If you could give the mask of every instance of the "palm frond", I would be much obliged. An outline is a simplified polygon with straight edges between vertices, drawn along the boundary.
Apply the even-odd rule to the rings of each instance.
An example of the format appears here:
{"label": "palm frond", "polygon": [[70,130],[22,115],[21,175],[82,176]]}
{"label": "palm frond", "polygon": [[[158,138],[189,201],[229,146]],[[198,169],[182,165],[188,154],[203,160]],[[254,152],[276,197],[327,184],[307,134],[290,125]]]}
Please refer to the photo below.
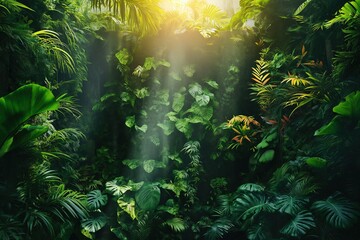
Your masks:
{"label": "palm frond", "polygon": [[164,222],[163,225],[165,225],[169,226],[172,230],[176,232],[180,232],[184,231],[187,227],[187,226],[186,222],[183,219],[176,217],[169,219]]}
{"label": "palm frond", "polygon": [[62,184],[59,185],[51,188],[49,194],[49,198],[45,200],[47,207],[48,211],[52,213],[61,219],[74,218],[85,219],[88,215],[86,207],[86,196],[74,191],[65,189],[65,186]]}
{"label": "palm frond", "polygon": [[327,223],[335,228],[339,228],[344,229],[349,227],[353,225],[358,219],[360,215],[359,208],[358,206],[349,200],[342,196],[337,194],[327,198],[326,200],[317,201],[313,204],[311,208],[317,213],[324,217]]}
{"label": "palm frond", "polygon": [[300,14],[312,1],[313,0],[307,0],[303,2],[295,11],[293,15],[296,16]]}
{"label": "palm frond", "polygon": [[63,49],[66,47],[59,37],[59,35],[56,31],[49,30],[43,29],[45,30],[40,30],[33,33],[32,36],[37,38],[41,44],[43,48],[47,51],[49,55],[53,57],[58,65],[59,69],[63,71],[71,73],[75,72],[74,63],[74,61],[70,54],[65,50]]}

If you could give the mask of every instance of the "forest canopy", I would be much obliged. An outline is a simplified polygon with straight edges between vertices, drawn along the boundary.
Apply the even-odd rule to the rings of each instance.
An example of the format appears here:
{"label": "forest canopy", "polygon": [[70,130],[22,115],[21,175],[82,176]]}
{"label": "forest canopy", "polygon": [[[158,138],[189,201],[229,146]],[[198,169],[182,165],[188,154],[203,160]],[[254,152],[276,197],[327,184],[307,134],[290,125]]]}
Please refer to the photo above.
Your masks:
{"label": "forest canopy", "polygon": [[0,240],[51,239],[57,240],[114,239],[207,239],[291,240],[300,239],[359,239],[360,191],[357,182],[360,165],[360,44],[360,0],[225,0],[0,0],[0,197]]}

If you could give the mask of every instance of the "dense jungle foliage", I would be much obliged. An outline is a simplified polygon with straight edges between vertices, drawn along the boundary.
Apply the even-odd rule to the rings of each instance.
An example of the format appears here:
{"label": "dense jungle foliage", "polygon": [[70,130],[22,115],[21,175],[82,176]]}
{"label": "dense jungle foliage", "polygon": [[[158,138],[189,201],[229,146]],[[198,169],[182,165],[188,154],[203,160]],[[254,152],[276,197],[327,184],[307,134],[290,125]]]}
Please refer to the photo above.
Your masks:
{"label": "dense jungle foliage", "polygon": [[[0,0],[0,239],[52,239],[56,240],[113,239],[209,239],[290,240],[300,239],[339,240],[360,238],[360,189],[358,184],[360,164],[360,0],[251,0],[229,1],[225,8],[205,0],[174,1],[144,0]],[[231,2],[236,2],[235,7],[229,7]]]}

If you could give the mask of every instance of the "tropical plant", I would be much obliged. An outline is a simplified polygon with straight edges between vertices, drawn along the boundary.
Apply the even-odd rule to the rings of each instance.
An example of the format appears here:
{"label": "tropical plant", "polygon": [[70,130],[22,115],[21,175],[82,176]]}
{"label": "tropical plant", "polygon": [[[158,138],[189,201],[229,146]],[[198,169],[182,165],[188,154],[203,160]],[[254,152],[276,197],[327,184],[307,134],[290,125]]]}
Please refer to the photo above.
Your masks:
{"label": "tropical plant", "polygon": [[104,6],[106,8],[116,16],[119,16],[121,21],[126,25],[130,26],[131,30],[137,32],[142,36],[148,33],[153,33],[157,31],[162,12],[160,7],[158,5],[158,0],[145,1],[145,0],[108,0],[104,1],[98,0],[91,0],[91,4],[93,8],[101,10]]}

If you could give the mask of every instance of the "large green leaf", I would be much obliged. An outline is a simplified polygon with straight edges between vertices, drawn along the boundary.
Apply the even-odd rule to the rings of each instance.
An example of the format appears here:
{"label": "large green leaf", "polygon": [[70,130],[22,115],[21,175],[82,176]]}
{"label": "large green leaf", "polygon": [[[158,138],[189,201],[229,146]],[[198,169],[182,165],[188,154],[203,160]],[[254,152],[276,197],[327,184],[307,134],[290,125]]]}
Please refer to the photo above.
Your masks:
{"label": "large green leaf", "polygon": [[344,101],[340,103],[336,106],[333,109],[334,112],[343,116],[351,117],[356,119],[360,120],[360,91],[356,91],[346,96],[345,101]]}
{"label": "large green leaf", "polygon": [[322,126],[320,129],[316,130],[314,136],[328,135],[335,134],[341,134],[344,130],[344,125],[346,124],[346,120],[344,117],[340,116],[335,116],[331,121],[331,122],[326,125]]}
{"label": "large green leaf", "polygon": [[347,199],[341,196],[336,195],[329,197],[325,200],[315,202],[311,208],[324,217],[327,223],[336,228],[347,228],[356,222],[360,214],[358,206]]}
{"label": "large green leaf", "polygon": [[308,200],[288,195],[283,195],[278,197],[277,198],[275,204],[276,208],[278,208],[279,212],[283,213],[287,213],[292,215],[297,213],[301,211],[305,206],[307,204]]}
{"label": "large green leaf", "polygon": [[172,105],[172,109],[176,112],[182,111],[181,110],[183,107],[185,102],[185,98],[184,94],[179,93],[175,93],[174,96]]}
{"label": "large green leaf", "polygon": [[102,194],[100,190],[93,190],[87,194],[87,199],[88,203],[92,209],[98,209],[101,207],[106,205],[108,200],[108,199],[107,195]]}
{"label": "large green leaf", "polygon": [[299,237],[305,234],[310,229],[314,227],[315,227],[314,219],[311,213],[307,211],[301,211],[293,217],[293,219],[286,225],[281,229],[281,233],[292,236],[293,237]]}
{"label": "large green leaf", "polygon": [[0,99],[0,146],[2,146],[7,139],[15,135],[17,131],[27,120],[33,116],[49,110],[55,110],[59,108],[59,104],[50,90],[46,88],[36,84],[28,84],[1,98]]}
{"label": "large green leaf", "polygon": [[106,225],[107,221],[106,217],[102,214],[97,214],[97,216],[93,216],[89,218],[85,219],[81,221],[81,227],[85,230],[91,233],[98,231]]}
{"label": "large green leaf", "polygon": [[145,171],[145,172],[149,173],[153,172],[154,169],[156,165],[156,161],[154,160],[145,160],[143,163],[143,168]]}
{"label": "large green leaf", "polygon": [[154,210],[158,205],[160,201],[160,191],[159,187],[154,184],[148,184],[144,185],[136,192],[135,197],[136,202],[142,210]]}
{"label": "large green leaf", "polygon": [[264,163],[268,162],[272,160],[273,160],[275,153],[276,152],[272,149],[268,149],[270,150],[267,150],[263,153],[259,159],[259,162]]}

